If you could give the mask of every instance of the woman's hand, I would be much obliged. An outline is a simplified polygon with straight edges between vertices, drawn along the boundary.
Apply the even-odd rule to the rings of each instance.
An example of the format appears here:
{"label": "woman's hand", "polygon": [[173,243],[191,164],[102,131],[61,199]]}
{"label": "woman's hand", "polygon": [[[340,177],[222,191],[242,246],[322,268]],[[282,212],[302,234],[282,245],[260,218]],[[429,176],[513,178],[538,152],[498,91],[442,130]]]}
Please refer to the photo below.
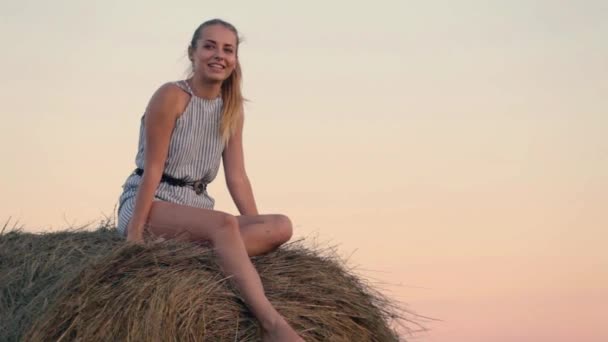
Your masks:
{"label": "woman's hand", "polygon": [[129,224],[127,227],[127,236],[126,241],[130,242],[143,245],[144,244],[143,229],[138,229],[137,227],[133,227]]}

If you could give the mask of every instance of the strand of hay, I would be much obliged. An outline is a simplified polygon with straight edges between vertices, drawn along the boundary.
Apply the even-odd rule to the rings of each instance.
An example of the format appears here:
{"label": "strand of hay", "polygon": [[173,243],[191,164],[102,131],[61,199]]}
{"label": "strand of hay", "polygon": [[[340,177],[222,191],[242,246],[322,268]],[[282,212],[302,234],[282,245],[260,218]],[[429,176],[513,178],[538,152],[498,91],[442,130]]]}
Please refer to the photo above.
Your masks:
{"label": "strand of hay", "polygon": [[[0,341],[260,341],[260,328],[229,280],[222,276],[211,249],[199,245],[173,241],[159,242],[143,246],[128,244],[117,235],[113,227],[103,226],[95,231],[70,231],[38,235],[14,231],[0,235]],[[261,277],[269,300],[306,341],[397,341],[404,338],[396,333],[395,325],[408,333],[426,330],[419,322],[428,318],[408,311],[401,305],[387,298],[346,267],[333,248],[306,247],[302,240],[285,245],[277,251],[251,259]]]}

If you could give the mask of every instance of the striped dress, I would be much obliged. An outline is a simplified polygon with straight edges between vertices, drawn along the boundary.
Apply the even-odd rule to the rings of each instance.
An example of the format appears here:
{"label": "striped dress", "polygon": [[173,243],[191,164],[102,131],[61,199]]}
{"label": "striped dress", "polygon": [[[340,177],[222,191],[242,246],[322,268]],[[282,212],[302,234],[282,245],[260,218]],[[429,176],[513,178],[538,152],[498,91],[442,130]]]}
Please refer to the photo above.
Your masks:
{"label": "striped dress", "polygon": [[[177,120],[171,136],[164,172],[172,177],[184,179],[188,181],[203,179],[207,184],[214,180],[218,172],[224,147],[219,130],[223,103],[221,97],[211,100],[198,97],[194,95],[187,82],[183,80],[173,83],[192,96],[184,112]],[[154,197],[154,201],[160,200],[200,208],[213,209],[216,200],[205,191],[198,196],[193,188],[176,186],[160,182]],[[136,193],[142,177],[134,173],[129,175],[122,187],[123,191],[119,198],[117,213],[117,231],[124,237],[127,233],[127,226],[134,210]],[[135,160],[136,166],[145,170],[144,160],[145,140],[144,114],[141,119],[138,148]]]}

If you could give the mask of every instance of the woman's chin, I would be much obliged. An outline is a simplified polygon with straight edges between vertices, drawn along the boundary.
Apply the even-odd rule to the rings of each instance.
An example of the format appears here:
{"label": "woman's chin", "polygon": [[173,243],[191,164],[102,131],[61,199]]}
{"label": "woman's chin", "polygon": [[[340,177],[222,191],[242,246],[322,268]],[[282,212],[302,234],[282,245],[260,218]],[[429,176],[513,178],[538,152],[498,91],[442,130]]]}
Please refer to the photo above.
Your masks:
{"label": "woman's chin", "polygon": [[211,83],[220,83],[224,81],[228,78],[226,75],[222,74],[217,74],[213,73],[215,74],[208,74],[202,75],[202,79],[206,82]]}

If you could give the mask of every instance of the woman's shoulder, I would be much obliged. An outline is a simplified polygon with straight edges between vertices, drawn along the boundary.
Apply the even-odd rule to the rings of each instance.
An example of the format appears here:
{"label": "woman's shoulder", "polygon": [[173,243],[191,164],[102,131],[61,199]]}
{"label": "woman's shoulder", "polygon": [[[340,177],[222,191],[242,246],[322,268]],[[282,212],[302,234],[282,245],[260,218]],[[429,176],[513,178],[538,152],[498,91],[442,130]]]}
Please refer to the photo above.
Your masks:
{"label": "woman's shoulder", "polygon": [[180,81],[168,81],[163,84],[157,89],[156,93],[163,96],[168,97],[183,97],[187,98],[191,96],[190,95],[186,85],[183,84],[186,82]]}
{"label": "woman's shoulder", "polygon": [[170,108],[174,108],[181,109],[185,107],[190,99],[190,95],[179,85],[179,81],[170,81],[166,82],[159,87],[152,96],[150,102],[150,106],[161,107],[166,109]]}

